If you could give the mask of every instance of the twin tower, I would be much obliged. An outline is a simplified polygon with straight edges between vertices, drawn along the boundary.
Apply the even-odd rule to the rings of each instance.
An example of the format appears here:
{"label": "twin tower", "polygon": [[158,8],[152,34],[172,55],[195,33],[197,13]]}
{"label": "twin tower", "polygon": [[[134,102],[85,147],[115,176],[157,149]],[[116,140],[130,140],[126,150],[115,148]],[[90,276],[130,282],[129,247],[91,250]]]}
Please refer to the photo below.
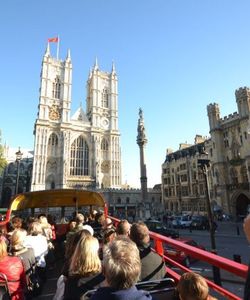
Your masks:
{"label": "twin tower", "polygon": [[72,90],[72,63],[69,50],[64,61],[52,57],[48,44],[42,63],[40,86],[40,93],[37,117],[34,129],[35,140],[34,149],[33,178],[31,187],[32,191],[39,190],[61,188],[119,188],[121,184],[121,167],[120,134],[118,126],[118,81],[114,63],[110,72],[104,72],[100,70],[97,61],[95,63],[89,74],[86,86],[86,107],[85,112],[81,105],[72,115],[71,106],[72,100],[71,96]]}

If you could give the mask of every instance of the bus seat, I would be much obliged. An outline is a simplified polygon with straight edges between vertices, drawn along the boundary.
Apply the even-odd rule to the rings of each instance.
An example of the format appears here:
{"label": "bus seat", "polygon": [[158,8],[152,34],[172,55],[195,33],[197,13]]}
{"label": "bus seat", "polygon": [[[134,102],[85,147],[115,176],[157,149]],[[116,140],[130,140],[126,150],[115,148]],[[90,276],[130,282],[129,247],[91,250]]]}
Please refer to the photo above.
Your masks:
{"label": "bus seat", "polygon": [[136,287],[139,289],[147,290],[148,291],[161,289],[166,288],[175,287],[175,281],[171,278],[164,278],[162,279],[156,280],[144,281],[136,283]]}

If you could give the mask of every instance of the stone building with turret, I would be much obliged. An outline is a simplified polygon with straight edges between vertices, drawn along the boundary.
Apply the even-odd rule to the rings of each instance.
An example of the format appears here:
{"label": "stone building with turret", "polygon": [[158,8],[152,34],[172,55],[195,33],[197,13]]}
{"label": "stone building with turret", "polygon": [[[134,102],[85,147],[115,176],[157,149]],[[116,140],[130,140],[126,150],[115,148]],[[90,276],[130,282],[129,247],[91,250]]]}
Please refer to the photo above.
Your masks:
{"label": "stone building with turret", "polygon": [[217,103],[209,104],[207,107],[211,140],[210,146],[208,150],[210,159],[212,163],[213,184],[212,189],[215,195],[217,202],[222,208],[222,210],[235,216],[245,216],[250,205],[250,131],[249,133],[250,127],[250,89],[246,87],[242,88],[239,88],[235,93],[238,111],[225,117],[221,118],[219,105]]}

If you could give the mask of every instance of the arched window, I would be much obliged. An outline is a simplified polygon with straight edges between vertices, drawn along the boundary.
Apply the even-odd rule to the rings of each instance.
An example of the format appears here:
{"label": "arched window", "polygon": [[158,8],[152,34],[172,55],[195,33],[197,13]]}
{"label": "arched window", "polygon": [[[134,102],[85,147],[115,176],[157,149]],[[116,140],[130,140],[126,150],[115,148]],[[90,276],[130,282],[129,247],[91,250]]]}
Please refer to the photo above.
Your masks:
{"label": "arched window", "polygon": [[52,94],[53,98],[60,99],[60,95],[61,85],[60,80],[58,75],[55,79],[54,83],[53,81],[53,85]]}
{"label": "arched window", "polygon": [[130,198],[128,197],[126,197],[126,203],[129,204],[130,202]]}
{"label": "arched window", "polygon": [[15,163],[10,163],[8,167],[8,174],[14,174],[16,170],[16,168],[14,164]]}
{"label": "arched window", "polygon": [[231,168],[230,172],[231,180],[233,184],[238,184],[238,174],[236,169],[235,168]]}
{"label": "arched window", "polygon": [[54,133],[52,133],[49,138],[48,145],[48,156],[55,156],[57,155],[58,143],[58,138],[56,134]]}
{"label": "arched window", "polygon": [[107,108],[108,108],[108,98],[109,100],[108,90],[105,88],[104,87],[102,94],[102,107]]}
{"label": "arched window", "polygon": [[242,181],[243,183],[247,183],[248,181],[247,169],[246,166],[242,166],[241,169]]}
{"label": "arched window", "polygon": [[120,196],[117,200],[117,204],[121,204],[121,199]]}
{"label": "arched window", "polygon": [[104,138],[103,137],[101,144],[101,155],[103,160],[107,160],[108,158],[108,150],[109,146],[107,140]]}
{"label": "arched window", "polygon": [[70,168],[70,175],[81,176],[83,176],[88,175],[89,171],[89,148],[86,141],[85,141],[83,137],[79,137],[72,143],[71,147]]}

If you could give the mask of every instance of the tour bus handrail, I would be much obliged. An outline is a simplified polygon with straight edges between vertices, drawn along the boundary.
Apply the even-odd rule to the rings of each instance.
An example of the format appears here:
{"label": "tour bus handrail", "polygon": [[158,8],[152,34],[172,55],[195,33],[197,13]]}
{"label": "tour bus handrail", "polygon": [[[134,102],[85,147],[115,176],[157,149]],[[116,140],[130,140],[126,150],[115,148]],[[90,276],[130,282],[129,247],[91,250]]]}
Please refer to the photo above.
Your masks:
{"label": "tour bus handrail", "polygon": [[[242,278],[246,279],[247,276],[248,266],[234,261],[210,252],[188,245],[180,241],[178,241],[172,238],[163,236],[157,233],[150,231],[150,236],[154,241],[154,250],[163,257],[165,261],[179,268],[183,271],[191,271],[177,262],[176,262],[164,255],[164,244],[170,245],[175,248],[179,249],[187,254],[191,257],[193,257],[201,261],[209,263],[211,266],[215,266],[226,271]],[[226,297],[226,299],[240,300],[241,298],[227,290],[217,285],[213,282],[206,279],[207,282],[211,289],[215,290],[220,294]],[[170,267],[166,267],[168,274],[177,282],[179,281],[180,275],[170,268]],[[111,216],[109,216],[117,226],[120,220]]]}

